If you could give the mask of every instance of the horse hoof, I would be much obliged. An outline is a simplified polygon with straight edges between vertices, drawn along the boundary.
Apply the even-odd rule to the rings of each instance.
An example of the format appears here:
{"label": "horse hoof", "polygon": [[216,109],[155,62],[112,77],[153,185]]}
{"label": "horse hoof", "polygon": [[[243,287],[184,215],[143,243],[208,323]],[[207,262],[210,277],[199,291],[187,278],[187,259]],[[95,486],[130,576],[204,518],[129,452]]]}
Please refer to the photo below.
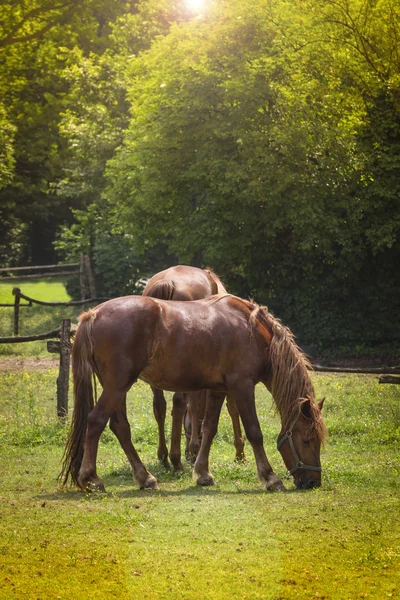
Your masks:
{"label": "horse hoof", "polygon": [[240,463],[247,463],[247,459],[245,455],[244,454],[240,454],[235,456],[235,462]]}
{"label": "horse hoof", "polygon": [[159,462],[161,463],[166,470],[168,470],[170,469],[170,465],[168,457],[168,453],[167,455],[163,454],[159,454],[158,457]]}
{"label": "horse hoof", "polygon": [[97,482],[91,481],[86,485],[85,491],[90,493],[93,492],[98,492],[105,493],[106,491],[104,484],[100,481]]}
{"label": "horse hoof", "polygon": [[266,490],[270,492],[280,491],[281,492],[285,492],[287,491],[285,487],[281,481],[274,481],[276,482],[267,483],[266,486]]}
{"label": "horse hoof", "polygon": [[215,482],[212,476],[208,474],[199,477],[196,482],[197,485],[202,486],[214,486],[215,484]]}
{"label": "horse hoof", "polygon": [[140,489],[158,489],[158,483],[155,477],[149,474]]}
{"label": "horse hoof", "polygon": [[187,462],[191,465],[193,466],[196,460],[197,456],[198,455],[189,454],[191,453],[186,453],[185,457]]}

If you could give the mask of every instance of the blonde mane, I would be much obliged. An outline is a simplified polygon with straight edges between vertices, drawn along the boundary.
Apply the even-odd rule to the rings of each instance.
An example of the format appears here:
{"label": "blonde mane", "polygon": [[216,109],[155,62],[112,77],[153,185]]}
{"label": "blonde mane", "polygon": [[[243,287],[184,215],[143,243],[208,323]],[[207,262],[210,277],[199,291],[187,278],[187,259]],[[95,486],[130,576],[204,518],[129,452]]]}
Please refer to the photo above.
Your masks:
{"label": "blonde mane", "polygon": [[275,402],[276,408],[280,414],[283,428],[286,430],[299,413],[302,403],[310,401],[310,428],[308,433],[309,437],[317,436],[321,443],[325,440],[327,433],[326,426],[318,406],[315,400],[315,390],[310,376],[311,364],[296,343],[293,333],[269,312],[267,308],[251,302],[248,307],[252,309],[249,320],[252,327],[256,327],[267,343],[267,349],[271,366],[270,390]]}

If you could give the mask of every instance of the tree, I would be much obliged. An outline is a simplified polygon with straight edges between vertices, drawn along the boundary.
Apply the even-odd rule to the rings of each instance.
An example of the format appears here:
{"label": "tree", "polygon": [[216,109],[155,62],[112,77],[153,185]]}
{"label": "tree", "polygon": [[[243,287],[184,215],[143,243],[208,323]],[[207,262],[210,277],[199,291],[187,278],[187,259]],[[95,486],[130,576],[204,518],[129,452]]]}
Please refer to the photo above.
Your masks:
{"label": "tree", "polygon": [[7,118],[6,112],[3,105],[0,104],[0,189],[9,183],[12,179],[14,164],[13,140],[15,129],[10,123]]}
{"label": "tree", "polygon": [[[294,1],[266,3],[252,0],[243,5],[235,2],[219,7],[205,19],[174,27],[166,38],[155,42],[149,51],[134,61],[128,97],[132,107],[132,118],[122,147],[109,164],[109,199],[139,249],[162,239],[181,261],[201,265],[211,264],[223,276],[232,291],[270,303],[307,341],[329,343],[362,337],[365,320],[372,317],[371,305],[364,306],[355,293],[358,288],[369,294],[373,286],[366,284],[365,270],[375,255],[373,270],[378,275],[378,247],[372,243],[373,207],[370,195],[372,176],[367,164],[371,153],[360,143],[368,122],[368,109],[365,98],[345,67],[345,52],[332,38],[334,24],[313,6]],[[350,59],[361,80],[371,76],[369,62]],[[377,326],[371,333],[371,339],[380,335]],[[393,206],[384,203],[393,217]],[[392,231],[398,230],[396,216]],[[375,18],[385,20],[376,11]]]}
{"label": "tree", "polygon": [[8,239],[17,241],[17,245],[6,243],[0,256],[4,264],[37,263],[54,259],[53,242],[60,225],[73,221],[71,209],[82,209],[99,200],[103,187],[103,172],[107,161],[121,141],[121,133],[127,123],[128,105],[125,99],[125,71],[131,56],[148,47],[155,36],[166,34],[172,21],[185,18],[185,12],[180,5],[169,0],[133,0],[123,3],[116,0],[93,0],[83,3],[76,0],[36,0],[18,3],[8,0],[0,6],[0,45],[3,55],[0,71],[1,102],[4,106],[14,135],[9,137],[10,151],[1,163],[8,172],[13,165],[13,178],[8,177],[7,184],[0,194],[0,212]]}
{"label": "tree", "polygon": [[13,240],[13,245],[5,245],[1,256],[2,264],[39,263],[53,258],[52,244],[59,224],[71,218],[70,205],[74,204],[73,199],[59,196],[52,192],[51,183],[57,181],[62,173],[63,157],[66,145],[59,132],[60,115],[65,109],[70,84],[63,76],[64,69],[76,59],[75,46],[85,53],[93,52],[101,54],[104,50],[111,29],[107,22],[115,20],[122,11],[130,9],[130,4],[122,5],[116,1],[97,0],[87,3],[68,0],[53,3],[46,0],[37,0],[27,3],[16,3],[10,0],[3,3],[0,8],[2,59],[0,70],[0,102],[7,116],[13,135],[9,136],[8,165],[13,156],[13,178],[8,177],[7,184],[0,192],[0,213],[3,227],[9,240]]}
{"label": "tree", "polygon": [[[123,219],[130,222],[130,229],[142,245],[148,239],[166,239],[169,248],[186,261],[211,262],[230,272],[234,266],[245,272],[255,244],[260,246],[260,240],[274,240],[281,231],[295,229],[303,248],[315,247],[316,236],[323,237],[320,216],[325,213],[325,205],[346,181],[353,145],[348,125],[341,117],[344,103],[352,99],[339,99],[334,94],[338,81],[314,75],[308,61],[292,44],[302,42],[291,31],[298,15],[286,13],[277,21],[278,14],[261,3],[251,2],[240,10],[237,5],[223,9],[201,23],[197,22],[173,30],[168,37],[155,43],[150,51],[135,63],[129,99],[133,107],[133,116],[122,148],[110,165],[110,195]],[[332,91],[330,102],[326,101],[327,92]]]}

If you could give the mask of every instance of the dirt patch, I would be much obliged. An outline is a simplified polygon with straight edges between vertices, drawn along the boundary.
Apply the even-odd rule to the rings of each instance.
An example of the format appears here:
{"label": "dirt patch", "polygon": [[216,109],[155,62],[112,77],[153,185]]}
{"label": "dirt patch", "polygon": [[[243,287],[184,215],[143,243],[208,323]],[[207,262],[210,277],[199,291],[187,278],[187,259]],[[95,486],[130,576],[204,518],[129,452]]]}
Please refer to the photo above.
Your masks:
{"label": "dirt patch", "polygon": [[[359,369],[394,367],[398,367],[400,362],[399,357],[387,358],[373,358],[369,357],[347,358],[333,358],[319,357],[311,360],[313,365],[322,365],[347,369]],[[42,358],[36,357],[0,357],[0,371],[44,371],[51,368],[59,368],[59,356]]]}
{"label": "dirt patch", "polygon": [[394,367],[400,367],[400,361],[399,357],[353,357],[343,358],[321,357],[311,358],[311,363],[314,365],[322,365],[332,367],[348,369],[366,369],[370,368],[374,369]]}
{"label": "dirt patch", "polygon": [[59,364],[59,358],[57,357],[52,358],[26,357],[0,357],[0,371],[44,371],[51,368],[58,368]]}

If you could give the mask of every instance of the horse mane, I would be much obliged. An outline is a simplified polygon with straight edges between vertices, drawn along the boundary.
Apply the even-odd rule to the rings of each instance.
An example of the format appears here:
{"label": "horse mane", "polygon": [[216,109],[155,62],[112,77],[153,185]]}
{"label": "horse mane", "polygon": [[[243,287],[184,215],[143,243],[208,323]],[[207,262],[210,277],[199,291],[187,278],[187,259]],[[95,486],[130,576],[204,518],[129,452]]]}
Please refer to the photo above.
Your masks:
{"label": "horse mane", "polygon": [[221,280],[216,274],[210,267],[205,267],[204,271],[207,275],[209,278],[214,289],[213,290],[213,294],[222,294],[227,293],[227,291],[224,285]]}
{"label": "horse mane", "polygon": [[251,327],[256,327],[267,343],[269,358],[271,365],[271,375],[270,390],[275,402],[276,408],[280,414],[283,428],[287,429],[299,413],[302,403],[309,401],[310,410],[307,412],[310,419],[310,426],[307,436],[312,437],[317,437],[322,444],[328,435],[325,423],[315,399],[315,392],[309,371],[313,370],[311,364],[296,343],[293,333],[268,311],[266,307],[260,306],[253,302],[247,302],[248,307],[251,311],[249,319]]}
{"label": "horse mane", "polygon": [[173,296],[174,291],[176,287],[173,281],[162,280],[155,283],[152,287],[147,293],[147,296],[160,299],[171,300]]}

